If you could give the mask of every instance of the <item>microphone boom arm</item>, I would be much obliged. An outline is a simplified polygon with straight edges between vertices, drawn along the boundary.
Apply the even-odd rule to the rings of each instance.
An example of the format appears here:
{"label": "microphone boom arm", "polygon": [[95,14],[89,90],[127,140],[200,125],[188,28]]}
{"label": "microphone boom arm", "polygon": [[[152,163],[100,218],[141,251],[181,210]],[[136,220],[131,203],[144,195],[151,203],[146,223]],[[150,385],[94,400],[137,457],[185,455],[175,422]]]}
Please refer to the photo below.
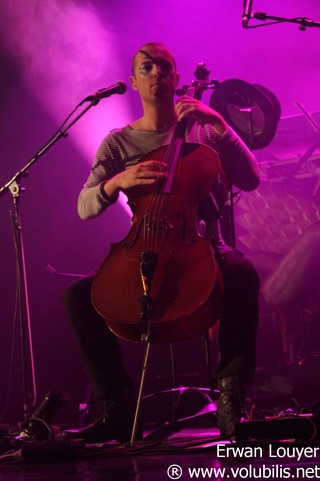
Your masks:
{"label": "microphone boom arm", "polygon": [[0,196],[6,192],[14,182],[18,182],[22,176],[27,176],[27,170],[48,150],[62,137],[67,137],[67,133],[70,128],[93,106],[97,105],[100,99],[95,99],[78,114],[63,130],[59,130],[31,159],[26,165],[22,168],[4,185],[0,189]]}
{"label": "microphone boom arm", "polygon": [[270,25],[276,23],[294,23],[300,25],[299,30],[304,31],[309,27],[316,27],[320,28],[320,22],[315,22],[310,19],[305,17],[293,18],[287,18],[268,15],[267,13],[263,12],[252,12],[250,18],[254,18],[263,21],[268,20],[272,20],[273,22],[267,24],[261,25],[248,26],[245,28],[256,28],[265,26]]}

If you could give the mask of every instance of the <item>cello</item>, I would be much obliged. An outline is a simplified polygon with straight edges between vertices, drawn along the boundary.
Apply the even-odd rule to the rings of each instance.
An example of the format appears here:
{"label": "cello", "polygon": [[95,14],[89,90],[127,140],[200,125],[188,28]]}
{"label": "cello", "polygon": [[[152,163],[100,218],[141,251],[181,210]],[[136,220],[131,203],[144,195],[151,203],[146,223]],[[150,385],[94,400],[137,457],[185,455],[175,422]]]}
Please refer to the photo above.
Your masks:
{"label": "cello", "polygon": [[[136,341],[150,340],[170,342],[194,337],[210,328],[219,317],[223,290],[221,275],[210,244],[210,239],[199,235],[197,225],[198,210],[201,202],[209,198],[223,173],[217,153],[209,146],[184,142],[188,119],[178,121],[170,144],[154,150],[140,161],[159,160],[166,162],[168,175],[158,180],[154,186],[137,186],[126,192],[129,205],[133,213],[130,231],[122,241],[112,244],[108,255],[97,272],[92,287],[92,301],[95,308],[104,319],[109,327],[117,336],[127,340]],[[186,91],[187,95],[198,98],[206,87],[209,70],[200,63],[195,73],[197,80],[192,82]]]}

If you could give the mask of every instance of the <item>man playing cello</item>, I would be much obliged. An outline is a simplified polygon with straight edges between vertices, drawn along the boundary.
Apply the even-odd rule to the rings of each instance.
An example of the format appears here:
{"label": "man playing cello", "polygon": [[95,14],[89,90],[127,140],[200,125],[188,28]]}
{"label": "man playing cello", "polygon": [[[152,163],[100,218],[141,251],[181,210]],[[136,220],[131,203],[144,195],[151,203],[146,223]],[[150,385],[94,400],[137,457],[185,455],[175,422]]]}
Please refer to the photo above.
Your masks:
{"label": "man playing cello", "polygon": [[[159,43],[150,42],[143,45],[134,56],[130,81],[132,88],[140,94],[144,115],[125,127],[111,131],[100,145],[88,179],[79,196],[78,211],[81,219],[89,219],[99,215],[116,202],[121,191],[127,192],[139,186],[152,186],[167,176],[167,165],[163,160],[143,159],[151,152],[170,143],[177,123],[186,118],[188,122],[184,136],[184,142],[210,146],[218,153],[222,167],[229,183],[242,190],[249,191],[259,186],[259,170],[254,156],[242,141],[218,113],[195,98],[184,95],[175,103],[174,96],[179,79],[174,58],[167,47]],[[235,437],[235,424],[241,418],[243,393],[253,380],[255,369],[255,349],[258,320],[258,302],[259,278],[251,263],[238,252],[225,244],[220,234],[219,223],[216,213],[209,214],[207,207],[202,216],[221,272],[224,286],[223,304],[220,318],[219,335],[220,357],[218,366],[215,374],[220,392],[218,403],[218,424],[223,438]],[[104,402],[104,414],[92,424],[82,429],[68,431],[69,436],[82,438],[88,442],[101,442],[113,439],[123,442],[130,441],[135,405],[135,396],[132,382],[124,367],[117,338],[107,327],[105,321],[94,308],[91,300],[92,278],[84,278],[68,287],[65,294],[65,303],[81,350],[82,358],[96,397]]]}

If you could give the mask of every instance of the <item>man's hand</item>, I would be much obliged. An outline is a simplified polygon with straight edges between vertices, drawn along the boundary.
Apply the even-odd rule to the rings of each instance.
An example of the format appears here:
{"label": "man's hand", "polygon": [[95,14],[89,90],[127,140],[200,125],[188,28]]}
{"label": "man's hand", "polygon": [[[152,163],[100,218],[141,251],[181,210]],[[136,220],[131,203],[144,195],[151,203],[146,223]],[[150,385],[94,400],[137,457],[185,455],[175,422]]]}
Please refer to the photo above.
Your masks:
{"label": "man's hand", "polygon": [[124,191],[139,185],[150,185],[155,184],[160,177],[166,176],[167,165],[163,162],[155,160],[147,160],[139,163],[118,174],[104,184],[104,190],[109,197],[113,197],[119,193],[119,191]]}
{"label": "man's hand", "polygon": [[211,124],[216,131],[217,135],[222,136],[226,130],[228,126],[222,116],[217,112],[197,99],[187,96],[183,96],[176,102],[176,109],[178,116],[178,120],[180,120],[187,116],[190,116],[205,124],[206,123]]}

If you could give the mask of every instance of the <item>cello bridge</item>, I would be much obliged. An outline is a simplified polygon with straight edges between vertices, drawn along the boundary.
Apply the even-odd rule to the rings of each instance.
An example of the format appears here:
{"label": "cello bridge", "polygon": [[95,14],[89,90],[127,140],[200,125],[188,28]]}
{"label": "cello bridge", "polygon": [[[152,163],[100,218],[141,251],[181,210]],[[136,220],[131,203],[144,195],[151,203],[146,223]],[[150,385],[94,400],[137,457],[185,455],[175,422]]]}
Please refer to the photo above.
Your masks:
{"label": "cello bridge", "polygon": [[157,234],[160,230],[161,231],[165,233],[170,230],[173,229],[173,225],[169,222],[166,216],[160,214],[148,213],[150,214],[145,214],[144,219],[144,231],[145,235],[156,232]]}

